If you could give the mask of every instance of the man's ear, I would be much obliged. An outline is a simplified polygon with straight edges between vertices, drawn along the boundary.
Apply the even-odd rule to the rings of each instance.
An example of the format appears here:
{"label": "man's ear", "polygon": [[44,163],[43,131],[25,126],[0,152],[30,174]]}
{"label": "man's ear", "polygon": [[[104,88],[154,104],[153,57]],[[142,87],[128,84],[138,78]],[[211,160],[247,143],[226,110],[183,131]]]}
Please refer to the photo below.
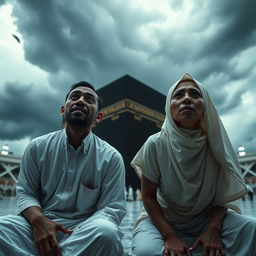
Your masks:
{"label": "man's ear", "polygon": [[95,120],[97,124],[98,123],[103,119],[103,113],[102,112],[98,112]]}
{"label": "man's ear", "polygon": [[61,106],[60,110],[60,114],[63,118],[65,107],[63,106]]}

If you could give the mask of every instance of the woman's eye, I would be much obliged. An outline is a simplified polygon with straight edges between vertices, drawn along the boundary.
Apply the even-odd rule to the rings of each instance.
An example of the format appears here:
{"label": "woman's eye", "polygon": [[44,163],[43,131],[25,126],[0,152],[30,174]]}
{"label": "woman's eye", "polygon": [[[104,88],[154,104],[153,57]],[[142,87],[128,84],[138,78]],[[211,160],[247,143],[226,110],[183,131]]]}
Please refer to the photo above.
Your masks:
{"label": "woman's eye", "polygon": [[183,96],[182,93],[176,93],[173,97],[173,98],[178,99],[179,99]]}
{"label": "woman's eye", "polygon": [[196,98],[201,97],[200,93],[198,92],[193,92],[192,95],[192,97]]}

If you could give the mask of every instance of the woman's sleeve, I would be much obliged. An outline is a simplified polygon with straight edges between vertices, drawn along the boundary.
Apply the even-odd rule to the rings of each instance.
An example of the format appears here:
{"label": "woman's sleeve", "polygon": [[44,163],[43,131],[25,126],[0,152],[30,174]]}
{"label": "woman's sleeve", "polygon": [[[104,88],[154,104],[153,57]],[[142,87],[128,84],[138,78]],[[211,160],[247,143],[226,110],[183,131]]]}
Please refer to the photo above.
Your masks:
{"label": "woman's sleeve", "polygon": [[149,139],[145,145],[143,153],[144,164],[144,168],[142,168],[142,174],[151,181],[155,183],[159,184],[160,180],[160,170],[158,161],[157,152],[155,141],[150,138]]}

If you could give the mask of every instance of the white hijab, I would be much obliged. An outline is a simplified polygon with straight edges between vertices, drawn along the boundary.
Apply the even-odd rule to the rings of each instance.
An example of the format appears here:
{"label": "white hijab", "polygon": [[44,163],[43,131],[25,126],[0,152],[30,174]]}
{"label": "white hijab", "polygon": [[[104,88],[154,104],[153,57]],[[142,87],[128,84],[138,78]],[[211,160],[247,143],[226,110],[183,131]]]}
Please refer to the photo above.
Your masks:
{"label": "white hijab", "polygon": [[[145,152],[150,143],[154,142],[156,157],[162,178],[159,180],[158,200],[163,209],[167,219],[175,218],[175,216],[190,217],[199,213],[208,207],[216,205],[228,207],[240,212],[237,202],[233,202],[242,197],[246,192],[246,187],[243,180],[240,167],[238,161],[228,137],[214,105],[206,90],[199,82],[195,80],[189,75],[185,74],[182,78],[175,83],[170,89],[167,96],[165,109],[166,115],[161,132],[150,137],[135,156],[131,163],[139,176],[143,173],[146,173],[154,165],[150,164],[154,156],[148,156]],[[170,103],[173,92],[179,83],[184,80],[193,80],[198,86],[201,91],[204,102],[204,114],[203,119],[200,123],[201,129],[197,130],[190,130],[182,129],[175,124],[170,112]],[[172,178],[170,189],[171,193],[163,193],[164,188],[160,182],[166,183],[166,178]],[[175,191],[181,191],[182,188],[182,194],[174,195]],[[171,176],[165,176],[166,172],[172,173]]]}

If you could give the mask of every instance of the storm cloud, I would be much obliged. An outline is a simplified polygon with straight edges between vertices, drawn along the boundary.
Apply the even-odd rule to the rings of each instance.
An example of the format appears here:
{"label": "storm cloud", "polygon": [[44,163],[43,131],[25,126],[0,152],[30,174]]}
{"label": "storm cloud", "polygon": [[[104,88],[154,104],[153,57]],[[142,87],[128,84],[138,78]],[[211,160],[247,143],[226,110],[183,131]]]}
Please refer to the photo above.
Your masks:
{"label": "storm cloud", "polygon": [[[98,88],[126,74],[131,75],[162,93],[166,94],[170,86],[182,75],[187,72],[202,83],[210,92],[227,129],[234,147],[244,144],[250,151],[256,151],[254,129],[256,120],[255,107],[251,102],[256,100],[255,87],[256,72],[255,68],[256,38],[256,21],[255,16],[256,2],[252,0],[246,1],[234,0],[220,1],[209,1],[198,0],[191,2],[174,0],[157,2],[152,0],[145,3],[141,1],[84,1],[80,0],[73,2],[66,0],[50,1],[21,0],[10,2],[12,6],[12,15],[18,32],[21,37],[25,60],[47,74],[48,89],[43,89],[35,82],[22,81],[16,82],[8,80],[2,82],[1,87],[0,104],[1,123],[0,130],[2,139],[20,139],[27,136],[32,137],[51,131],[59,127],[60,119],[58,115],[58,110],[71,83],[86,79]],[[235,124],[240,121],[242,115],[246,119],[238,139],[235,130]],[[20,102],[15,101],[18,94],[20,98]],[[3,6],[8,2],[0,1]]]}
{"label": "storm cloud", "polygon": [[0,99],[0,139],[12,139],[16,140],[21,139],[29,135],[32,137],[45,134],[51,130],[55,130],[61,128],[61,120],[60,115],[58,121],[58,111],[61,105],[61,101],[56,101],[56,96],[48,91],[38,90],[34,85],[30,85],[6,83],[4,86]]}

